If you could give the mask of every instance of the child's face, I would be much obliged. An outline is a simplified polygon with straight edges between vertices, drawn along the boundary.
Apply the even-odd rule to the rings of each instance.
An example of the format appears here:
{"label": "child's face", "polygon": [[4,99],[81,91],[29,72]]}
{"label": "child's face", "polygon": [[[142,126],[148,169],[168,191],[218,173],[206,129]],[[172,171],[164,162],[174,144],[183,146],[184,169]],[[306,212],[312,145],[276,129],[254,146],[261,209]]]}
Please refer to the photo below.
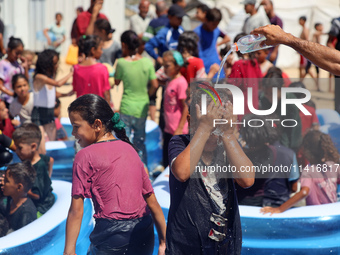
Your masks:
{"label": "child's face", "polygon": [[169,14],[168,19],[169,17],[169,23],[171,27],[177,28],[181,25],[182,21],[182,18],[179,18],[175,16],[170,16]]}
{"label": "child's face", "polygon": [[175,77],[178,73],[180,69],[180,67],[174,63],[175,61],[173,57],[169,56],[164,56],[163,59],[164,70],[166,75],[171,78]]}
{"label": "child's face", "polygon": [[70,112],[69,115],[72,126],[73,127],[72,134],[78,142],[78,143],[81,147],[85,147],[92,144],[96,142],[97,133],[95,131],[95,127],[82,118],[79,113],[75,112]]}
{"label": "child's face", "polygon": [[19,143],[15,142],[16,148],[16,152],[18,156],[22,161],[25,160],[32,160],[33,157],[37,147],[35,143],[29,144],[23,143]]}
{"label": "child's face", "polygon": [[196,13],[196,19],[202,22],[205,20],[206,14],[206,13],[201,10],[202,9],[197,8]]}
{"label": "child's face", "polygon": [[20,45],[16,48],[11,50],[12,49],[8,49],[7,54],[8,52],[8,59],[11,61],[17,61],[21,56],[24,49],[22,45]]}
{"label": "child's face", "polygon": [[57,23],[60,23],[62,20],[62,16],[60,15],[56,15],[56,19]]}
{"label": "child's face", "polygon": [[206,23],[206,27],[209,32],[212,32],[213,31],[218,27],[219,21],[207,21]]}
{"label": "child's face", "polygon": [[247,14],[252,13],[255,7],[254,5],[250,4],[246,4],[244,7],[244,9]]}
{"label": "child's face", "polygon": [[5,103],[2,101],[0,103],[0,120],[4,120],[8,118],[9,117],[8,110],[6,107]]}
{"label": "child's face", "polygon": [[255,52],[255,55],[257,60],[261,65],[264,61],[265,62],[267,55],[267,54],[265,50],[259,50]]}
{"label": "child's face", "polygon": [[302,26],[304,26],[305,22],[303,19],[299,19],[299,24]]}
{"label": "child's face", "polygon": [[102,40],[97,48],[93,48],[93,50],[91,50],[93,57],[98,60],[98,58],[99,60],[103,52],[103,42]]}
{"label": "child's face", "polygon": [[19,98],[24,98],[28,96],[29,92],[29,85],[27,81],[23,78],[19,78],[15,84],[14,87],[14,91]]}
{"label": "child's face", "polygon": [[322,32],[323,30],[323,25],[318,25],[316,28],[317,31]]}
{"label": "child's face", "polygon": [[29,68],[30,68],[33,63],[33,58],[35,57],[31,54],[28,54],[23,56],[25,57]]}
{"label": "child's face", "polygon": [[15,183],[14,179],[9,175],[10,170],[7,170],[5,174],[4,182],[4,186],[2,187],[4,196],[8,196],[10,197],[16,194],[18,189],[19,188],[17,183]]}
{"label": "child's face", "polygon": [[102,30],[98,29],[95,25],[94,30],[94,35],[95,35],[101,38],[102,40],[106,40],[107,36],[104,30]]}

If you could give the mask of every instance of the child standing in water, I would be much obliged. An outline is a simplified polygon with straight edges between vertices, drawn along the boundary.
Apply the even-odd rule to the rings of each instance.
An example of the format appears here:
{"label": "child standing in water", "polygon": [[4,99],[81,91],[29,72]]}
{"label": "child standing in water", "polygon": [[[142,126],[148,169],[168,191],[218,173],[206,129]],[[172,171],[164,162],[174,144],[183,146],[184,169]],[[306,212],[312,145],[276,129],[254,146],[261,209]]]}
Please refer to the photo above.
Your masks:
{"label": "child standing in water", "polygon": [[[11,81],[13,76],[20,73],[28,77],[28,67],[27,62],[25,58],[21,56],[24,49],[23,42],[18,38],[11,37],[8,43],[7,54],[7,58],[0,61],[0,83],[1,99],[5,102],[7,107],[13,101],[13,97],[14,93],[12,87]],[[21,64],[17,61],[20,59],[21,60]]]}
{"label": "child standing in water", "polygon": [[84,55],[85,58],[86,59],[79,64],[74,66],[73,85],[73,89],[79,97],[85,94],[94,94],[98,95],[102,97],[110,104],[111,100],[109,78],[109,74],[107,68],[102,64],[96,61],[101,57],[103,44],[102,40],[97,36],[85,36],[85,35],[80,38],[78,43],[79,49],[79,53]]}
{"label": "child standing in water", "polygon": [[[109,105],[103,98],[93,94],[89,94],[81,97],[72,102],[68,109],[69,115],[73,129],[72,133],[83,148],[76,155],[73,166],[72,200],[66,225],[66,238],[64,254],[75,255],[76,243],[82,220],[84,198],[93,198],[96,223],[95,228],[90,236],[91,244],[89,252],[93,254],[136,254],[143,255],[152,254],[154,246],[153,220],[155,222],[159,238],[160,245],[158,254],[164,254],[165,246],[165,221],[162,210],[155,197],[151,183],[135,150],[126,135],[123,122],[121,121],[118,113],[114,113]],[[111,133],[114,131],[115,136]]]}
{"label": "child standing in water", "polygon": [[59,60],[59,56],[57,52],[53,50],[45,50],[39,54],[38,59],[36,65],[36,71],[33,84],[34,90],[34,107],[32,113],[32,122],[40,127],[42,137],[40,151],[43,154],[45,154],[45,131],[50,141],[54,141],[56,138],[56,129],[54,121],[54,110],[56,94],[56,87],[60,87],[65,84],[68,80],[73,74],[72,69],[69,74],[57,81],[55,79]]}
{"label": "child standing in water", "polygon": [[[122,34],[121,38],[123,57],[118,60],[115,76],[115,84],[118,85],[123,80],[124,90],[120,108],[121,118],[127,126],[126,130],[128,138],[130,135],[132,130],[134,130],[134,134],[133,143],[139,151],[139,154],[144,164],[147,165],[147,156],[144,142],[145,140],[145,127],[149,103],[149,95],[153,95],[158,87],[158,85],[153,64],[150,59],[142,57],[137,51],[140,45],[140,41],[136,33],[129,29]],[[148,90],[148,84],[149,80],[151,84],[150,88]]]}
{"label": "child standing in water", "polygon": [[262,213],[270,213],[271,215],[275,213],[281,213],[292,207],[302,199],[306,198],[306,205],[318,205],[322,204],[333,203],[337,201],[337,184],[340,184],[340,172],[336,171],[339,161],[340,156],[329,135],[323,133],[319,131],[313,130],[306,134],[303,140],[302,146],[304,155],[310,163],[310,164],[303,169],[301,177],[301,190],[280,206],[276,208],[268,207],[263,207],[261,210]]}

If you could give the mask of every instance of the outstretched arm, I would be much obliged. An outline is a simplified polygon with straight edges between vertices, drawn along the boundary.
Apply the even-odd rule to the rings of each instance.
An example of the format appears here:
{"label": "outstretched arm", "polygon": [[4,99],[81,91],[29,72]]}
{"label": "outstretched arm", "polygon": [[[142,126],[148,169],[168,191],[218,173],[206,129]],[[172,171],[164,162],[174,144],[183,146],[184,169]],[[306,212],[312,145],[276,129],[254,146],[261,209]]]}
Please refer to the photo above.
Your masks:
{"label": "outstretched arm", "polygon": [[165,250],[166,246],[165,247],[166,235],[166,225],[164,215],[162,210],[156,198],[154,193],[152,193],[152,194],[144,198],[151,212],[152,217],[155,223],[159,239],[159,246],[158,255],[165,254]]}
{"label": "outstretched arm", "polygon": [[264,213],[262,214],[270,213],[270,215],[274,214],[275,213],[281,213],[285,211],[293,206],[301,200],[308,196],[309,192],[309,188],[305,186],[303,187],[302,187],[300,191],[293,196],[280,206],[276,208],[270,207],[269,206],[261,208],[260,212]]}
{"label": "outstretched arm", "polygon": [[284,44],[292,48],[297,51],[317,66],[336,75],[340,75],[340,52],[336,50],[307,40],[303,40],[283,31],[279,26],[268,25],[256,29],[251,32],[253,34],[262,34],[268,39],[264,42],[268,45]]}
{"label": "outstretched arm", "polygon": [[66,225],[66,232],[65,243],[64,254],[70,255],[74,255],[76,251],[76,243],[80,230],[82,219],[83,214],[83,210],[84,198],[79,196],[73,196],[72,199],[71,205],[69,210]]}

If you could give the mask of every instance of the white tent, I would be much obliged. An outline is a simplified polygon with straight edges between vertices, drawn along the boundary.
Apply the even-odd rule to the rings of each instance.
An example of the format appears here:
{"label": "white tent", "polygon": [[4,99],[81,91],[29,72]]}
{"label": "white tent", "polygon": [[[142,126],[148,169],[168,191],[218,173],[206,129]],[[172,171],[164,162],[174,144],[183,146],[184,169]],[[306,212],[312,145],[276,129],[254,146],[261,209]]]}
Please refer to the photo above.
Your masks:
{"label": "white tent", "polygon": [[[0,3],[1,11],[0,16],[6,27],[5,35],[9,36],[13,35],[22,39],[25,45],[25,48],[36,51],[39,51],[43,49],[43,43],[37,40],[36,39],[36,33],[54,22],[55,22],[55,13],[60,12],[63,14],[63,18],[62,25],[65,27],[67,40],[63,45],[62,54],[66,54],[68,47],[71,43],[70,36],[71,27],[76,16],[75,8],[81,6],[86,10],[89,8],[90,0],[1,0]],[[125,13],[125,1],[121,0],[105,0],[102,11],[109,19],[112,26],[116,29],[115,37],[118,41],[120,34],[124,31]]]}
{"label": "white tent", "polygon": [[[283,29],[288,32],[296,36],[300,35],[302,29],[298,22],[298,18],[301,16],[307,16],[307,25],[310,30],[310,35],[314,34],[314,24],[318,22],[323,24],[325,33],[328,33],[332,19],[340,16],[340,11],[339,0],[297,0],[273,0],[275,13],[283,20]],[[210,7],[217,7],[223,12],[223,20],[220,25],[220,28],[228,33],[233,38],[238,33],[239,33],[242,27],[244,19],[247,17],[244,11],[244,5],[240,4],[241,0],[237,1],[233,0],[223,0],[211,1],[199,1],[205,3]],[[280,68],[297,67],[299,62],[299,55],[295,51],[288,47],[284,46],[280,46],[279,51],[279,58],[277,64]],[[322,44],[326,43],[328,36],[324,35],[322,38]],[[260,7],[259,11],[264,11],[262,7]],[[256,1],[261,2],[261,0]]]}

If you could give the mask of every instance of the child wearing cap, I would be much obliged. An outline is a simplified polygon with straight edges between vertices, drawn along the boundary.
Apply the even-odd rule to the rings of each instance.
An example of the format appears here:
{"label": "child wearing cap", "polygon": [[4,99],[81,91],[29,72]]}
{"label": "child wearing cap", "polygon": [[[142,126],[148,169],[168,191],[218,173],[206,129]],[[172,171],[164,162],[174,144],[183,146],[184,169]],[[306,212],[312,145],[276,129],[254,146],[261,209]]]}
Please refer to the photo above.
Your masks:
{"label": "child wearing cap", "polygon": [[163,139],[163,166],[167,167],[169,163],[168,160],[168,147],[170,139],[175,135],[188,134],[188,123],[186,119],[188,112],[188,107],[186,103],[186,91],[188,87],[188,83],[184,77],[181,73],[180,70],[184,63],[182,56],[178,51],[168,51],[163,54],[163,58],[164,68],[165,73],[170,79],[166,86],[164,94],[164,107],[165,125]]}
{"label": "child wearing cap", "polygon": [[[156,36],[149,40],[145,45],[145,49],[148,54],[158,62],[158,64],[162,65],[163,61],[162,57],[163,53],[169,50],[174,50],[177,48],[179,35],[184,32],[184,29],[181,27],[182,19],[185,14],[183,8],[177,5],[173,5],[168,9],[168,14],[169,24],[167,25],[158,32]],[[157,48],[159,54],[157,54],[154,49]]]}

